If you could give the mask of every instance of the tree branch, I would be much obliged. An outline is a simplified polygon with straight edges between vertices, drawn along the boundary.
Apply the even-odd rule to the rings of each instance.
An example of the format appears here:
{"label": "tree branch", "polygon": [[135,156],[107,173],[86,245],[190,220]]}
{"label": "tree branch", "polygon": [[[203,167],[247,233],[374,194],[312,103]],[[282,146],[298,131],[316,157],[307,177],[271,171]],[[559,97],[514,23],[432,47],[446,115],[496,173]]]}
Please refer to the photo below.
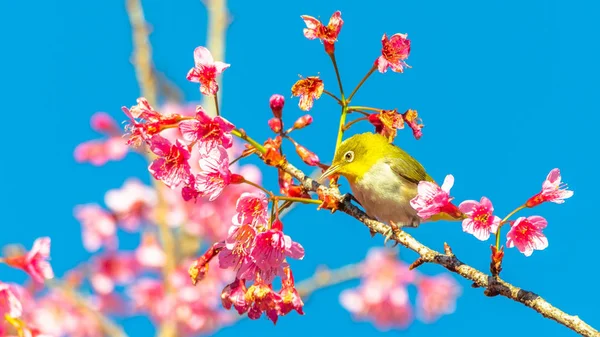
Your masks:
{"label": "tree branch", "polygon": [[[513,285],[497,277],[493,277],[461,262],[452,252],[449,246],[445,244],[445,252],[441,253],[426,246],[404,231],[396,231],[390,239],[402,245],[419,254],[419,259],[413,263],[413,267],[426,263],[432,263],[440,265],[448,270],[474,282],[472,287],[480,287],[485,289],[484,294],[488,296],[500,295],[521,303],[546,317],[559,323],[583,336],[594,337],[600,337],[600,333],[577,316],[570,315],[557,308],[536,294]],[[339,190],[332,188],[328,188],[320,184],[289,163],[284,163],[281,168],[299,180],[306,189],[315,192],[320,189],[324,194],[335,197],[339,202],[339,210],[355,218],[364,224],[374,233],[385,235],[389,232],[389,225],[382,223],[371,218],[365,213],[340,194]]]}

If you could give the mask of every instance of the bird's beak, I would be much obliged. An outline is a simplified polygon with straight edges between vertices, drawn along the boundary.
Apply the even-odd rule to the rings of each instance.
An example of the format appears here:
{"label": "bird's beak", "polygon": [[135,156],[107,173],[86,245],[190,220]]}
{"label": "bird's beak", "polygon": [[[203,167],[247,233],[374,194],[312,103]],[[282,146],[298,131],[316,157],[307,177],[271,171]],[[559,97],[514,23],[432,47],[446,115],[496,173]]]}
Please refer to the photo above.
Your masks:
{"label": "bird's beak", "polygon": [[340,169],[341,165],[339,164],[333,165],[333,164],[319,177],[318,181],[323,183],[324,179],[325,179],[333,175]]}

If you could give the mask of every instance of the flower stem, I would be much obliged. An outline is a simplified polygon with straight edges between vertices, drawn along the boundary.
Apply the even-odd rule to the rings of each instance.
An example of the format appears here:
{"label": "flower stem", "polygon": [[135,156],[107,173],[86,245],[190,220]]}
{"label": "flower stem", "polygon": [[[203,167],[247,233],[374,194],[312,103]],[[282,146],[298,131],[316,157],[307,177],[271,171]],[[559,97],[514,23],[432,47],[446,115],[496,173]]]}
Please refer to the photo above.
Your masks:
{"label": "flower stem", "polygon": [[344,128],[346,121],[347,113],[349,108],[345,105],[342,106],[342,111],[339,125],[337,138],[336,143],[334,155],[336,154],[341,143],[343,138]]}
{"label": "flower stem", "polygon": [[234,129],[231,133],[235,136],[247,142],[257,149],[261,154],[265,154],[267,152],[266,151],[262,144],[261,144],[249,137],[243,132],[238,129]]}
{"label": "flower stem", "polygon": [[214,96],[214,100],[216,116],[220,116],[219,103],[217,94],[216,92]]}
{"label": "flower stem", "polygon": [[348,98],[347,97],[346,103],[349,103],[352,99],[359,89],[370,76],[377,68],[374,64],[372,67],[362,79],[354,89]]}
{"label": "flower stem", "polygon": [[324,93],[330,96],[335,99],[338,103],[338,104],[342,105],[343,104],[341,100],[336,96],[332,93],[326,90],[323,90],[323,94]]}
{"label": "flower stem", "polygon": [[500,249],[500,236],[501,228],[509,219],[512,216],[521,210],[527,207],[525,206],[527,205],[521,205],[515,209],[511,212],[505,217],[501,221],[496,232],[496,249]]}
{"label": "flower stem", "polygon": [[364,120],[368,120],[368,117],[361,117],[348,123],[344,126],[344,131],[348,130],[352,125],[356,123]]}
{"label": "flower stem", "polygon": [[291,197],[283,196],[275,196],[274,199],[293,202],[298,202],[306,204],[319,204],[319,206],[322,202],[319,200],[312,199],[306,198]]}
{"label": "flower stem", "polygon": [[348,109],[350,111],[357,111],[364,110],[369,111],[380,112],[384,109],[373,108],[371,107],[359,106],[349,106]]}
{"label": "flower stem", "polygon": [[343,88],[341,79],[334,52],[330,53],[328,53],[332,61],[332,62],[335,72],[340,90],[341,98],[341,102],[343,102],[345,101]]}
{"label": "flower stem", "polygon": [[244,179],[243,183],[245,183],[252,186],[257,188],[261,190],[267,194],[271,199],[275,198],[274,194],[265,188],[260,185],[253,182],[249,181],[245,179]]}
{"label": "flower stem", "polygon": [[348,113],[358,113],[363,115],[364,116],[369,116],[369,113],[365,112],[366,111],[356,110],[350,110],[349,108]]}

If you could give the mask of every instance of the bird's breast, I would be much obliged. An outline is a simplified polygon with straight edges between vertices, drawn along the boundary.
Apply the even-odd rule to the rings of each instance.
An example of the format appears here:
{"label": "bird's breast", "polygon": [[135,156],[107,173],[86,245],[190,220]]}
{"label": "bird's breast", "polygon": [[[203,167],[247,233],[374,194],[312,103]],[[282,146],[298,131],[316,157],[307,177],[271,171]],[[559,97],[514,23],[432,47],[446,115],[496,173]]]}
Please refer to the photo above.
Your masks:
{"label": "bird's breast", "polygon": [[417,193],[416,184],[408,181],[395,173],[388,164],[382,162],[376,164],[360,178],[349,184],[353,194],[363,207],[368,215],[376,218],[380,221],[386,223],[392,221],[400,226],[404,226],[415,227],[419,225],[420,220],[415,211],[410,205],[410,201]]}

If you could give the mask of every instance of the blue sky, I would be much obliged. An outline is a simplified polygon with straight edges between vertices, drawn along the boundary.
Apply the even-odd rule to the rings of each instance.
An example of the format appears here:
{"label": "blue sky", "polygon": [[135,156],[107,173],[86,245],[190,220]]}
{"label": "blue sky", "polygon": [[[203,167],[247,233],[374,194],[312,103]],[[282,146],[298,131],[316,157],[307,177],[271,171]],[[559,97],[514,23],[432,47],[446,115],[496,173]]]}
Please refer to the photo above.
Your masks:
{"label": "blue sky", "polygon": [[[417,158],[437,181],[449,173],[455,176],[454,196],[459,200],[490,197],[500,215],[507,213],[539,189],[548,171],[557,166],[575,195],[563,205],[544,205],[523,215],[539,214],[548,218],[549,249],[526,258],[513,248],[506,253],[503,277],[511,283],[533,290],[557,306],[600,327],[597,305],[600,293],[593,291],[598,274],[594,258],[600,231],[592,212],[598,200],[596,183],[599,111],[600,67],[597,62],[598,4],[568,1],[464,1],[460,2],[384,1],[269,1],[253,2],[234,0],[229,5],[233,20],[227,35],[226,62],[232,65],[225,73],[222,111],[232,121],[259,139],[267,137],[268,99],[275,92],[290,97],[290,87],[299,77],[321,74],[327,87],[335,92],[335,76],[320,43],[302,37],[302,13],[327,19],[337,9],[345,21],[336,49],[344,83],[351,87],[360,80],[379,53],[381,34],[408,33],[413,45],[408,63],[413,67],[402,74],[374,74],[352,102],[380,107],[418,110],[426,126],[422,140],[415,141],[408,131],[402,132],[395,142]],[[129,26],[123,1],[13,1],[0,4],[2,92],[5,121],[0,137],[6,151],[0,173],[4,178],[0,206],[2,212],[0,245],[19,241],[29,246],[37,236],[48,235],[53,239],[53,265],[59,275],[88,256],[80,243],[79,225],[72,216],[73,205],[102,200],[105,190],[118,187],[131,175],[147,179],[144,161],[135,155],[100,168],[76,164],[71,153],[78,143],[98,136],[88,127],[91,114],[103,110],[123,121],[119,107],[133,105],[140,92],[129,59],[132,47]],[[429,325],[414,323],[402,336],[436,336],[452,331],[463,336],[543,335],[568,336],[575,334],[505,297],[488,298],[460,279],[465,293],[458,300],[456,313]],[[205,43],[206,13],[199,0],[173,1],[144,0],[147,18],[153,27],[152,41],[156,66],[177,82],[188,100],[199,100],[198,85],[186,82],[185,74],[192,65],[192,49]],[[306,259],[294,265],[300,279],[309,276],[320,263],[335,267],[361,260],[369,247],[382,245],[382,238],[371,239],[365,228],[345,215],[308,211],[289,214],[285,229],[307,249]],[[265,320],[244,322],[216,333],[222,337],[238,335],[295,336],[335,334],[380,335],[369,323],[353,323],[348,313],[338,305],[338,294],[346,285],[324,290],[312,296],[305,308],[306,316],[288,315],[275,326]],[[410,231],[421,241],[439,250],[447,240],[461,260],[485,271],[489,262],[489,242],[480,242],[453,224],[435,224]],[[314,105],[314,126],[297,134],[296,139],[327,161],[332,156],[339,113],[334,102],[325,97]],[[150,323],[138,317],[124,323],[131,336],[148,335]],[[285,114],[290,122],[302,114],[295,99],[288,99]],[[23,276],[2,268],[2,280],[23,280]],[[266,168],[267,187],[276,187],[276,174]],[[425,266],[422,271],[429,274],[443,272],[439,266]],[[410,260],[416,256],[403,249],[401,254]]]}

